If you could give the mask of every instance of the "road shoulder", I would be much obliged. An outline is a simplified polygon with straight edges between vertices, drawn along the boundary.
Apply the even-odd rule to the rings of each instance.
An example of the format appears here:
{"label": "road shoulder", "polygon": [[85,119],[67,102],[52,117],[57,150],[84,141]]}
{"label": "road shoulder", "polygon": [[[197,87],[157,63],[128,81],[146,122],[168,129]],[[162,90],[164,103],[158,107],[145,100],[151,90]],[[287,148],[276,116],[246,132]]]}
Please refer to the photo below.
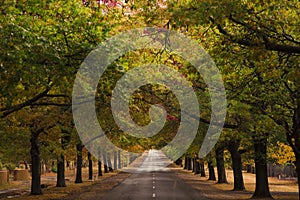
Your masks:
{"label": "road shoulder", "polygon": [[[185,170],[178,166],[172,163],[169,167],[173,172],[185,182],[190,185],[194,188],[198,190],[203,196],[209,199],[224,199],[229,200],[250,199],[253,193],[255,183],[254,181],[250,183],[248,179],[252,179],[256,176],[252,174],[244,174],[244,178],[246,187],[246,191],[232,191],[233,187],[232,180],[231,181],[232,172],[229,172],[229,184],[217,184],[216,181],[209,181],[207,177],[202,177],[199,175],[195,175],[193,172]],[[269,178],[270,189],[273,199],[285,199],[287,200],[298,199],[298,193],[292,191],[297,190],[293,188],[297,186],[295,183],[280,182],[280,183],[273,178]],[[291,189],[287,193],[287,188]]]}

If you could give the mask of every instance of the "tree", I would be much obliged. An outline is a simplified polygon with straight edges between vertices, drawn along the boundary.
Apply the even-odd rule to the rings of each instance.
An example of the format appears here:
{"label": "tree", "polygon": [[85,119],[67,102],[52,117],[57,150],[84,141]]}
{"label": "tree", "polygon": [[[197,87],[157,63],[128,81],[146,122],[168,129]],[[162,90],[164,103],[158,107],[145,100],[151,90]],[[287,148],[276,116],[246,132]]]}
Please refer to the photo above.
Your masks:
{"label": "tree", "polygon": [[62,153],[61,155],[57,160],[57,180],[56,187],[66,187],[65,178],[65,158]]}
{"label": "tree", "polygon": [[[180,6],[185,9],[178,9],[177,4],[170,4],[170,14],[174,17],[170,18],[170,24],[185,25],[187,30],[191,30],[195,24],[204,25],[212,24],[214,34],[221,41],[215,50],[212,55],[217,55],[216,60],[231,64],[233,70],[228,71],[225,67],[223,72],[236,75],[245,80],[241,85],[235,83],[238,79],[232,79],[229,83],[236,87],[230,95],[239,101],[243,96],[243,102],[251,105],[251,106],[260,108],[258,115],[266,115],[273,119],[278,125],[285,128],[290,145],[292,146],[297,157],[298,136],[299,134],[298,127],[299,121],[297,111],[299,107],[297,103],[299,98],[295,97],[298,93],[297,81],[289,76],[289,73],[298,74],[299,58],[299,32],[297,31],[297,23],[295,19],[299,14],[299,5],[298,1],[281,2],[273,0],[263,4],[259,1],[244,2],[223,0],[216,2],[185,2]],[[246,77],[241,75],[239,70],[234,68],[239,65],[244,67],[246,71],[254,69],[256,77],[249,73]],[[255,80],[259,79],[259,84],[254,84],[251,80]],[[245,92],[245,88],[248,95],[241,94],[241,90]],[[244,86],[252,86],[252,90]],[[229,56],[224,56],[227,50]],[[264,194],[268,193],[266,186]],[[241,53],[237,53],[236,49],[239,49]],[[255,140],[254,143],[258,144]]]}
{"label": "tree", "polygon": [[101,150],[99,146],[98,148],[98,176],[103,176],[102,172],[102,168],[101,155]]}
{"label": "tree", "polygon": [[[102,26],[105,20],[100,20],[107,17],[117,17],[117,13],[108,12],[105,17],[97,9],[84,7],[76,1],[42,1],[30,0],[25,2],[15,1],[2,1],[0,8],[3,14],[0,18],[1,24],[1,29],[0,33],[2,40],[0,66],[1,83],[0,98],[0,118],[5,119],[17,112],[25,110],[31,115],[48,114],[49,108],[57,107],[68,108],[71,104],[71,91],[76,72],[80,64],[88,53],[104,38],[104,34],[110,29],[109,25]],[[31,130],[31,157],[33,174],[32,185],[32,194],[40,194],[40,151],[39,136],[56,125],[55,121],[62,114],[55,111],[57,115],[54,120],[51,120],[40,123],[30,123],[26,125]],[[62,154],[59,154],[58,165],[58,185],[64,185],[63,164],[64,159]],[[50,121],[50,125],[42,124]],[[24,119],[19,119],[21,124]],[[25,118],[29,116],[24,115]]]}
{"label": "tree", "polygon": [[[0,9],[3,14],[0,18],[2,43],[0,54],[0,112],[1,140],[11,141],[10,133],[24,130],[25,135],[15,134],[20,140],[25,139],[17,145],[29,146],[29,137],[31,148],[31,158],[33,170],[32,194],[40,194],[40,153],[45,147],[44,135],[48,134],[53,143],[46,148],[57,148],[58,164],[58,172],[57,185],[64,185],[64,136],[56,133],[58,121],[69,120],[60,118],[61,112],[71,106],[71,88],[77,71],[85,56],[103,39],[120,31],[146,25],[162,27],[180,31],[198,40],[214,59],[223,75],[227,91],[228,109],[227,128],[238,128],[236,133],[243,136],[234,140],[222,140],[216,147],[216,163],[218,171],[218,182],[226,182],[223,153],[226,148],[231,152],[235,180],[234,189],[243,189],[241,167],[241,148],[252,141],[253,155],[256,167],[256,186],[255,197],[270,196],[266,174],[266,165],[268,142],[282,131],[286,133],[286,140],[281,141],[290,145],[295,155],[297,174],[300,174],[300,93],[299,70],[300,58],[299,25],[298,20],[300,6],[298,0],[284,1],[273,0],[266,2],[229,0],[196,2],[190,1],[170,1],[162,3],[161,1],[130,1],[120,9],[110,9],[117,7],[118,1],[106,1],[102,4],[92,0],[82,1],[41,1],[34,0],[9,2],[4,0],[0,4]],[[148,110],[151,104],[169,105],[167,122],[163,130],[151,140],[135,138],[121,132],[113,121],[110,107],[98,109],[99,120],[108,136],[117,146],[133,151],[141,151],[152,146],[159,148],[170,142],[177,128],[180,110],[174,94],[166,88],[146,85],[138,90],[133,96],[130,108],[133,119],[139,124],[143,125],[149,122]],[[151,50],[142,50],[129,53],[116,61],[99,82],[96,105],[108,105],[111,99],[111,89],[123,74],[142,63],[155,62],[165,64],[188,76],[198,96],[202,111],[200,118],[201,123],[208,124],[211,113],[206,85],[199,75],[192,70],[190,64],[176,56]],[[186,155],[195,161],[205,130],[200,130]],[[23,156],[29,150],[17,151],[14,158],[8,159],[12,151],[0,149],[4,161],[18,163],[20,158],[25,158],[26,162],[30,159]],[[112,167],[108,152],[102,152],[104,159],[103,163],[106,171],[108,166]],[[78,166],[82,163],[82,144],[77,144]],[[78,181],[80,182],[81,165],[78,169]],[[118,152],[118,165],[121,165],[121,156]],[[98,160],[99,173],[101,175],[101,161]],[[198,163],[194,162],[193,170],[197,171]],[[297,177],[300,191],[300,176]],[[51,113],[51,118],[43,118]],[[117,163],[114,154],[114,166]]]}
{"label": "tree", "polygon": [[200,160],[198,159],[194,159],[194,170],[195,174],[200,174],[201,173],[200,170],[201,172],[200,165]]}
{"label": "tree", "polygon": [[106,152],[103,152],[102,154],[103,158],[104,172],[105,173],[109,173],[108,165],[107,160],[107,156]]}
{"label": "tree", "polygon": [[208,180],[212,180],[215,181],[216,179],[215,175],[214,166],[213,166],[211,161],[209,162],[208,163],[209,176]]}
{"label": "tree", "polygon": [[31,194],[33,195],[37,195],[42,194],[41,186],[40,171],[41,167],[40,166],[40,150],[38,138],[39,134],[44,130],[44,127],[39,129],[37,128],[35,124],[32,124],[31,131],[31,140],[30,138],[31,146],[30,152],[31,156],[31,162],[32,166],[31,167],[32,173],[31,190]]}
{"label": "tree", "polygon": [[[70,143],[73,129],[72,125],[71,124],[73,123],[68,123],[68,126],[64,125],[63,123],[59,121],[58,123],[61,127],[60,126],[61,132],[61,148],[62,152],[59,153],[57,161],[57,182],[56,187],[66,187],[65,178],[65,152],[68,144]],[[67,115],[69,114],[64,113]],[[67,121],[66,119],[65,121]]]}
{"label": "tree", "polygon": [[88,158],[89,166],[88,164],[89,172],[89,178],[87,179],[92,180],[93,178],[93,165],[92,156],[90,152],[88,152]]}
{"label": "tree", "polygon": [[238,141],[234,139],[235,140],[231,140],[228,145],[228,149],[231,155],[232,159],[232,167],[234,175],[234,188],[233,190],[237,191],[246,189],[245,188],[243,178],[242,170],[242,166],[241,151],[239,151],[240,141]]}
{"label": "tree", "polygon": [[260,152],[260,154],[255,154],[255,160],[256,180],[256,184],[255,191],[253,195],[253,197],[271,197],[271,195],[269,189],[267,173],[267,165],[266,158],[267,142],[266,137],[253,136],[254,146],[255,152]]}
{"label": "tree", "polygon": [[215,150],[213,150],[213,151],[209,153],[206,157],[206,161],[208,165],[209,176],[208,180],[216,181],[215,171],[214,169],[215,161],[214,163],[215,154]]}
{"label": "tree", "polygon": [[200,171],[201,177],[206,177],[205,170],[204,160],[202,158],[200,161]]}
{"label": "tree", "polygon": [[216,182],[221,183],[228,183],[227,181],[225,169],[224,160],[224,147],[220,146],[217,146],[215,150],[216,152],[216,163],[217,167],[218,181]]}
{"label": "tree", "polygon": [[[269,117],[280,126],[285,127],[287,139],[294,150],[297,161],[299,145],[297,142],[299,133],[299,90],[297,86],[298,81],[292,78],[287,74],[294,73],[299,74],[299,55],[300,51],[299,34],[294,27],[296,26],[294,18],[298,15],[296,10],[300,9],[297,1],[281,2],[271,1],[263,5],[258,2],[246,2],[241,4],[232,2],[222,1],[223,6],[227,9],[219,10],[219,6],[209,10],[209,19],[216,27],[220,34],[224,35],[224,40],[237,45],[248,48],[248,53],[255,49],[264,52],[265,56],[258,56],[261,62],[259,69],[260,76],[258,76],[260,84],[267,90],[260,91],[263,96],[257,95],[254,101],[251,101],[251,105],[259,107],[261,113]],[[254,147],[262,152],[266,152],[266,139],[254,139]],[[265,187],[265,192],[255,192],[254,196],[269,196],[268,188],[266,188],[267,181],[264,181],[263,185],[257,186],[260,191]],[[259,167],[265,166],[265,160],[262,156],[263,160],[260,157],[255,159]],[[272,57],[273,65],[267,62],[268,57]],[[249,67],[257,67],[258,63],[252,62]],[[239,35],[233,34],[231,30],[239,30]],[[300,171],[300,163],[296,169]],[[286,114],[289,109],[291,115]],[[274,66],[279,67],[275,71]],[[281,114],[285,116],[283,119]],[[260,150],[260,144],[262,145]]]}
{"label": "tree", "polygon": [[187,162],[187,157],[185,155],[184,160],[184,164],[183,168],[186,169],[187,169],[188,161]]}
{"label": "tree", "polygon": [[31,147],[30,151],[31,159],[31,169],[32,173],[31,190],[31,194],[33,195],[37,195],[42,194],[41,185],[41,177],[40,153],[40,149],[39,138],[40,134],[52,128],[56,125],[56,121],[52,122],[54,124],[47,124],[48,120],[44,117],[40,116],[35,116],[35,119],[34,117],[30,126],[31,137],[30,139]]}
{"label": "tree", "polygon": [[122,168],[121,161],[121,150],[118,150],[118,169],[121,169]]}
{"label": "tree", "polygon": [[192,170],[192,158],[191,157],[187,157],[187,170]]}
{"label": "tree", "polygon": [[19,116],[11,116],[7,119],[6,120],[2,119],[0,119],[0,128],[1,126],[0,135],[0,147],[1,145],[0,154],[1,162],[4,166],[9,163],[14,164],[14,165],[19,167],[20,163],[24,163],[26,169],[29,169],[28,163],[30,163],[30,131],[27,126],[21,125],[18,122],[18,117],[23,114],[19,112]]}
{"label": "tree", "polygon": [[118,151],[114,151],[114,165],[113,169],[116,170],[118,169],[117,165],[118,167],[117,159],[117,155],[118,157],[117,152]]}
{"label": "tree", "polygon": [[83,159],[82,156],[83,144],[82,146],[81,142],[78,142],[77,146],[76,144],[77,154],[76,170],[76,176],[75,183],[80,183],[84,182],[82,180],[82,163]]}

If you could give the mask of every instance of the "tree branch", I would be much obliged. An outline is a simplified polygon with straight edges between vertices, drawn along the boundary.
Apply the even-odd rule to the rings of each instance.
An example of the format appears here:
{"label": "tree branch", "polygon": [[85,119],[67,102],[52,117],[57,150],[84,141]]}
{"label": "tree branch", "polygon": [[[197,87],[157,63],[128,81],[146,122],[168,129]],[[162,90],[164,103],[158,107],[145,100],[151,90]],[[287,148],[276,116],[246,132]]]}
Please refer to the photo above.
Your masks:
{"label": "tree branch", "polygon": [[70,96],[63,94],[46,94],[45,97],[55,98],[56,97],[62,97],[67,98]]}
{"label": "tree branch", "polygon": [[27,106],[29,106],[43,97],[50,91],[51,87],[51,85],[48,87],[42,92],[30,99],[24,102],[14,106],[10,108],[2,108],[0,111],[4,111],[0,117],[0,118],[4,118],[14,112],[18,111]]}
{"label": "tree branch", "polygon": [[66,103],[62,103],[48,102],[40,102],[36,103],[32,103],[31,106],[52,106],[63,107],[70,106],[73,104],[69,103],[70,104]]}
{"label": "tree branch", "polygon": [[[220,33],[221,33],[226,36],[229,37],[232,42],[245,46],[251,47],[255,47],[264,46],[265,49],[267,50],[280,52],[292,54],[292,53],[299,54],[300,54],[300,46],[295,46],[283,44],[279,44],[272,42],[266,37],[264,37],[263,42],[259,42],[252,40],[248,39],[240,38],[237,36],[230,33],[219,24],[217,23],[213,17],[209,17],[210,21],[214,24],[215,24]],[[241,21],[241,23],[238,23],[243,26],[244,25]]]}

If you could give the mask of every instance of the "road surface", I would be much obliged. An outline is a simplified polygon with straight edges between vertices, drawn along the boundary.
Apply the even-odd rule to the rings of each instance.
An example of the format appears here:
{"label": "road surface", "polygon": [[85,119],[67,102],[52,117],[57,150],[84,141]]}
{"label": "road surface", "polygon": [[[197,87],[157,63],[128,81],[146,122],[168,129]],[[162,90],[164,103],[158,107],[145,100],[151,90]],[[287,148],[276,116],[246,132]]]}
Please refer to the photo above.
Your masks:
{"label": "road surface", "polygon": [[166,167],[170,162],[162,152],[157,150],[150,150],[143,161],[136,169],[136,173],[134,173],[126,179],[119,185],[110,191],[103,197],[100,199],[109,200],[145,200],[149,199],[174,200],[193,200],[191,199],[204,200],[208,198],[203,197],[200,192],[194,189],[189,185],[187,184],[174,173]]}

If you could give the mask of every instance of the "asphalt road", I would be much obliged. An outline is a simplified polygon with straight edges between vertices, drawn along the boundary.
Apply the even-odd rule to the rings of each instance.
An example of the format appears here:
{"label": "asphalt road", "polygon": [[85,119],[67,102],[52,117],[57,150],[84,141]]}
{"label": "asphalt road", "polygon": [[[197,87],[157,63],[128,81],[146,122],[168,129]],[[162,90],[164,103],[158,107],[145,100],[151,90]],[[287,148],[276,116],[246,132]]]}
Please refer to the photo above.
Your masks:
{"label": "asphalt road", "polygon": [[200,192],[194,189],[189,185],[187,184],[174,173],[166,167],[170,162],[163,153],[157,150],[150,150],[141,164],[137,167],[136,172],[126,179],[119,185],[106,194],[102,199],[107,200],[145,200],[150,199],[175,200],[193,200],[191,199],[204,200],[208,198],[203,197]]}

